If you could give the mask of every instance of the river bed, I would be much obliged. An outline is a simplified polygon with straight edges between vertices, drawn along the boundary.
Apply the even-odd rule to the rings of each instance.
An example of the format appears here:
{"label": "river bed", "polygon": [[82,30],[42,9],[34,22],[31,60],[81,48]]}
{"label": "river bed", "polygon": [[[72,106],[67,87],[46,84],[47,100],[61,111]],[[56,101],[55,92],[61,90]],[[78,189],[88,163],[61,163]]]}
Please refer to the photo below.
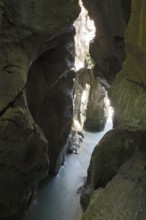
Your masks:
{"label": "river bed", "polygon": [[47,181],[46,178],[45,182],[38,192],[37,200],[32,204],[23,220],[81,220],[82,210],[80,204],[80,194],[77,193],[77,190],[83,185],[85,177],[86,177],[91,155],[95,146],[96,146],[105,133],[111,129],[112,129],[112,113],[113,111],[111,107],[109,109],[109,115],[106,123],[105,128],[102,132],[98,132],[94,133],[84,131],[84,139],[79,150],[79,154],[75,154],[67,155],[65,164],[62,167],[58,175],[52,179]]}

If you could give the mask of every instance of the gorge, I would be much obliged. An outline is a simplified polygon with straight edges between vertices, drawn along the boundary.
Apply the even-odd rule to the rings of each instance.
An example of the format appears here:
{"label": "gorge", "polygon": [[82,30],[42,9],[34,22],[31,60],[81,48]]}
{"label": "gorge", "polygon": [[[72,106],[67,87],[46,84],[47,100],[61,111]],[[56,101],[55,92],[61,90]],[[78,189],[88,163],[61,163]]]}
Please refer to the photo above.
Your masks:
{"label": "gorge", "polygon": [[[104,113],[105,107],[103,103],[105,95],[104,86],[107,91],[111,104],[114,109],[113,129],[107,133],[95,147],[92,154],[88,169],[84,167],[87,172],[87,179],[83,185],[80,200],[85,213],[79,217],[83,220],[146,220],[145,194],[146,190],[146,162],[145,158],[146,128],[146,78],[145,74],[146,66],[146,17],[146,0],[83,0],[83,4],[95,25],[95,36],[90,45],[84,64],[81,69],[74,69],[75,57],[75,36],[78,28],[72,25],[77,19],[81,10],[78,0],[0,0],[0,124],[0,220],[21,220],[30,206],[36,200],[38,183],[48,176],[50,185],[52,176],[59,175],[66,168],[62,168],[66,158],[67,147],[66,142],[72,128],[80,134],[82,127],[88,131],[100,132],[104,127],[106,117]],[[52,183],[52,188],[49,192],[50,195],[56,184]],[[81,32],[81,37],[84,38],[85,33]],[[89,101],[85,100],[88,95]],[[54,177],[59,181],[58,176]],[[80,129],[76,130],[79,125]]]}
{"label": "gorge", "polygon": [[50,180],[46,179],[41,185],[37,198],[28,211],[24,219],[25,220],[59,220],[57,219],[64,220],[81,220],[82,213],[82,209],[80,205],[80,188],[84,183],[91,156],[93,150],[95,146],[103,136],[106,132],[112,128],[112,114],[113,112],[111,107],[109,110],[108,119],[105,126],[104,131],[91,133],[84,131],[84,140],[81,144],[79,151],[79,154],[67,155],[65,164],[60,170],[57,176]]}

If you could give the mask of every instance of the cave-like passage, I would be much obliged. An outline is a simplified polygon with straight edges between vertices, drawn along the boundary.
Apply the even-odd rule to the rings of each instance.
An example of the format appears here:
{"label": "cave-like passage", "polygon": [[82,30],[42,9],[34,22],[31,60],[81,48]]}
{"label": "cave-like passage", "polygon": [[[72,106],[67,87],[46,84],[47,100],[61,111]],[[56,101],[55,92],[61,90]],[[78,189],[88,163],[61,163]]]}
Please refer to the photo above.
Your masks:
{"label": "cave-like passage", "polygon": [[[112,115],[113,111],[108,102],[108,99],[106,99],[107,105],[109,106],[108,111],[108,116],[106,124],[104,130],[100,132],[96,132],[92,133],[84,131],[84,140],[81,144],[79,151],[79,154],[75,155],[76,154],[66,156],[66,161],[64,165],[61,169],[58,175],[52,179],[46,179],[40,187],[38,194],[37,200],[31,206],[23,220],[80,220],[82,215],[82,211],[80,203],[80,194],[76,191],[84,184],[84,179],[87,174],[87,169],[89,165],[90,159],[94,148],[106,132],[112,128]],[[76,33],[75,39],[76,45],[76,50],[75,67],[77,71],[85,67],[87,61],[88,63],[88,68],[93,68],[92,63],[90,63],[91,59],[89,53],[89,44],[90,40],[94,37],[95,31],[94,22],[89,19],[87,12],[83,6],[82,2],[80,0],[80,5],[82,9],[79,18],[75,21]],[[89,89],[90,85],[88,83],[82,95],[82,102],[86,99],[88,99],[89,93]]]}

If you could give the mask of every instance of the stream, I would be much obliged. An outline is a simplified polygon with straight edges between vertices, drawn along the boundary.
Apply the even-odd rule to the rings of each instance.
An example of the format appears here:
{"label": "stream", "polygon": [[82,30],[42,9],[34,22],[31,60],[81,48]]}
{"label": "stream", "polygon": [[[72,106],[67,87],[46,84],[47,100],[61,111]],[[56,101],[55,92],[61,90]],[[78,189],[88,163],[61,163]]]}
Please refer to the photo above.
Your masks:
{"label": "stream", "polygon": [[81,220],[82,210],[80,204],[80,194],[77,193],[78,188],[83,185],[84,180],[87,174],[87,171],[89,164],[92,152],[94,148],[98,143],[106,132],[112,129],[112,115],[113,111],[110,106],[108,112],[109,112],[106,124],[104,130],[100,132],[93,133],[84,131],[84,139],[81,145],[79,150],[79,154],[75,154],[67,155],[65,164],[62,167],[58,175],[49,181],[45,180],[45,182],[38,192],[37,200],[32,204],[23,220]]}

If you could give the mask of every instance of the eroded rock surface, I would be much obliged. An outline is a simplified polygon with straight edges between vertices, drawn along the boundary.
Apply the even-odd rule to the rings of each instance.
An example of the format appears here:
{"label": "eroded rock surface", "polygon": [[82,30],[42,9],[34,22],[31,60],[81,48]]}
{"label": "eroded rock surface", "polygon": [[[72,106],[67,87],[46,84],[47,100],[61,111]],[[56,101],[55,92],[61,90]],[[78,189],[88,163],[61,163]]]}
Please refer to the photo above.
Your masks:
{"label": "eroded rock surface", "polygon": [[81,197],[81,202],[84,208],[86,209],[89,203],[90,199],[91,196],[94,190],[99,188],[100,187],[104,187],[117,173],[121,165],[133,155],[136,150],[136,143],[135,145],[136,140],[134,140],[132,134],[129,134],[128,131],[123,130],[119,129],[113,129],[107,133],[95,148],[93,152],[92,156],[88,170],[88,175],[87,180],[83,193]]}
{"label": "eroded rock surface", "polygon": [[77,121],[79,123],[80,127],[86,129],[84,130],[93,131],[99,131],[103,129],[105,124],[105,118],[106,120],[104,97],[105,99],[105,92],[103,88],[97,79],[94,78],[93,74],[93,70],[85,67],[81,69],[76,73],[76,77],[74,85],[74,117],[73,115],[74,122],[74,126],[76,129],[80,129],[76,126]]}
{"label": "eroded rock surface", "polygon": [[[41,119],[35,122],[36,117],[30,113],[27,103],[25,90],[29,68],[36,59],[46,51],[57,46],[56,38],[66,33],[69,27],[78,15],[80,10],[77,1],[52,0],[50,1],[30,0],[26,1],[20,0],[4,0],[0,2],[0,75],[0,220],[20,220],[24,212],[31,202],[35,194],[36,187],[39,180],[46,176],[48,169],[48,142],[44,134],[45,132],[36,123],[40,124]],[[67,102],[68,97],[66,89],[68,86],[67,81],[62,79],[58,88],[54,94],[63,99],[63,103]],[[60,102],[55,104],[57,110],[60,108],[62,109],[61,114],[63,114],[64,106],[60,105]],[[52,119],[58,122],[58,116],[53,115]],[[55,106],[52,103],[49,109],[51,118],[51,110]],[[38,91],[34,97],[35,100],[39,100]],[[61,137],[65,136],[67,132],[61,131],[63,133]],[[53,101],[53,94],[51,94],[49,98],[51,103],[51,96]],[[43,92],[45,92],[46,84],[43,86]],[[51,70],[49,76],[53,75]],[[63,120],[59,123],[65,124]],[[65,125],[64,131],[68,125]],[[65,111],[67,116],[68,111]]]}
{"label": "eroded rock surface", "polygon": [[111,220],[115,219],[124,220],[138,220],[136,219],[144,220],[146,217],[146,209],[145,196],[146,190],[145,192],[146,182],[146,174],[145,167],[146,163],[145,159],[146,153],[143,151],[138,153],[131,159],[126,162],[120,169],[117,175],[113,178],[111,182],[109,182],[105,188],[100,188],[94,192],[90,205],[88,209],[85,213],[82,219],[85,220],[107,220],[105,219]]}
{"label": "eroded rock surface", "polygon": [[106,108],[104,100],[105,100],[105,91],[98,80],[97,79],[93,79],[91,83],[91,87],[89,95],[89,99],[87,107],[86,115],[86,119],[84,125],[85,130],[90,131],[99,131],[103,130],[104,126],[105,126],[106,116]]}
{"label": "eroded rock surface", "polygon": [[[96,21],[96,25],[98,32],[93,43],[94,47],[91,46],[91,53],[97,64],[95,69],[95,73],[98,77],[105,78],[109,83],[113,81],[109,94],[111,103],[115,110],[114,123],[115,129],[110,133],[114,132],[114,137],[108,133],[95,149],[93,154],[88,172],[88,176],[85,191],[81,197],[83,205],[87,207],[90,199],[90,204],[83,217],[84,220],[91,219],[99,220],[114,219],[129,220],[138,219],[143,220],[146,218],[145,209],[145,155],[145,135],[146,130],[145,125],[145,102],[146,98],[145,87],[145,73],[146,65],[145,58],[146,54],[145,33],[145,12],[146,4],[144,0],[140,2],[135,0],[129,1],[97,1],[99,2],[92,1],[93,7],[85,0],[86,7],[88,7],[91,15]],[[126,46],[126,61],[124,62],[122,70],[118,73],[124,59],[124,41]],[[125,24],[129,21],[124,40]],[[123,139],[123,135],[118,133],[120,129],[126,138]],[[109,50],[110,52],[110,59],[107,59]],[[106,10],[107,3],[109,3],[109,9]],[[129,20],[130,10],[132,15]],[[109,11],[112,11],[110,18]],[[108,42],[112,39],[112,44]],[[115,15],[115,21],[112,20]],[[113,77],[116,75],[115,80]],[[129,155],[129,149],[131,153]]]}
{"label": "eroded rock surface", "polygon": [[74,63],[74,37],[75,31],[73,27],[71,26],[66,33],[61,36],[57,41],[53,48],[47,51],[38,58],[32,65],[28,74],[28,80],[26,88],[27,97],[28,105],[33,117],[37,123],[43,130],[44,134],[48,141],[48,145],[50,162],[50,174],[56,174],[64,161],[64,157],[66,152],[65,145],[71,127],[72,121],[73,108],[72,103],[72,94],[73,80],[75,73],[71,69]]}
{"label": "eroded rock surface", "polygon": [[[121,68],[123,62],[125,58],[124,40],[124,36],[126,28],[126,23],[130,15],[130,1],[122,1],[120,0],[116,1],[112,0],[111,1],[91,0],[93,1],[87,0],[83,0],[84,5],[88,9],[90,17],[94,20],[96,28],[96,35],[90,46],[90,53],[95,61],[95,76],[106,79],[107,82],[111,83],[117,73]],[[123,11],[125,12],[122,8],[126,8],[126,15],[124,15]]]}

